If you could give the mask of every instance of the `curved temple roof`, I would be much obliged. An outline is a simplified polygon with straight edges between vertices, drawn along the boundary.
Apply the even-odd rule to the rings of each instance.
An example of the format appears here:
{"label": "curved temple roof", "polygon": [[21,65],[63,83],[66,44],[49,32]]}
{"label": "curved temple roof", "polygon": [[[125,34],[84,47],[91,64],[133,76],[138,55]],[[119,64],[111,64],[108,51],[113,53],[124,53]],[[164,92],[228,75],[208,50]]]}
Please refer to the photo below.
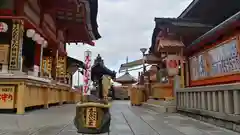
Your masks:
{"label": "curved temple roof", "polygon": [[188,49],[194,47],[196,45],[197,45],[201,42],[205,42],[214,41],[213,38],[215,38],[215,39],[221,35],[226,30],[230,29],[234,29],[238,27],[240,27],[240,11],[234,15],[220,24],[215,27],[198,38],[194,41],[188,46]]}
{"label": "curved temple roof", "polygon": [[74,74],[79,68],[85,69],[85,64],[81,61],[68,56],[67,59],[67,70],[70,74]]}
{"label": "curved temple roof", "polygon": [[98,54],[97,58],[96,58],[92,67],[91,68],[91,79],[94,81],[95,78],[99,79],[100,78],[104,75],[107,75],[112,76],[110,77],[114,79],[116,76],[116,72],[111,70],[105,66],[103,60],[99,54]]}
{"label": "curved temple roof", "polygon": [[90,14],[91,18],[90,16],[91,19],[92,31],[94,35],[96,40],[102,37],[101,36],[99,33],[98,28],[97,18],[98,10],[98,0],[89,0],[90,2],[90,10],[91,8]]}
{"label": "curved temple roof", "polygon": [[129,72],[126,72],[125,74],[115,79],[114,81],[120,83],[134,83],[138,81],[134,78],[134,77],[129,74]]}
{"label": "curved temple roof", "polygon": [[[98,9],[98,0],[46,0],[38,0],[39,3],[43,9],[43,12],[46,13],[51,14],[56,23],[57,27],[66,31],[66,41],[69,42],[81,42],[86,43],[91,45],[95,44],[91,41],[101,38],[101,37],[98,31],[97,17]],[[83,32],[78,32],[81,31]]]}
{"label": "curved temple roof", "polygon": [[[186,44],[191,43],[195,38],[204,33],[212,28],[212,26],[203,24],[202,23],[198,23],[198,21],[196,20],[176,18],[155,18],[155,25],[156,25],[153,31],[150,52],[154,52],[155,47],[157,44],[156,45],[158,37],[161,36],[167,36],[171,34],[171,32],[184,37],[185,34],[188,39],[188,42],[183,44]],[[192,33],[189,37],[189,32]],[[186,39],[185,41],[187,41]]]}
{"label": "curved temple roof", "polygon": [[[201,23],[208,24],[217,25],[225,20],[234,14],[235,14],[240,11],[239,0],[192,0],[192,1],[189,5],[181,14],[178,18],[193,18],[198,19]],[[217,6],[216,4],[217,2]]]}

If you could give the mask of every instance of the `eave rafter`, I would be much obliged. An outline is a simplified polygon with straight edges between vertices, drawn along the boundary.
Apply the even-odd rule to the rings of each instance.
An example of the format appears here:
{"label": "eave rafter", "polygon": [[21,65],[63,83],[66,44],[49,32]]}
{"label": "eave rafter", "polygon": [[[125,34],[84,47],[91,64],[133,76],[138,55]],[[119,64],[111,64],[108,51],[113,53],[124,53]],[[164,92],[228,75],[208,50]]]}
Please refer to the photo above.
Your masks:
{"label": "eave rafter", "polygon": [[[66,35],[66,41],[69,42],[81,42],[93,45],[91,41],[95,39],[93,34],[92,31],[90,15],[90,10],[88,1],[84,0],[47,0],[49,1],[43,0],[38,0],[39,5],[42,7],[42,13],[45,14],[50,14],[53,19],[54,19],[57,29],[60,29],[64,31]],[[41,15],[41,18],[43,18],[43,15]],[[84,31],[80,33],[79,32],[79,31]],[[89,7],[87,9],[86,5],[87,6]]]}

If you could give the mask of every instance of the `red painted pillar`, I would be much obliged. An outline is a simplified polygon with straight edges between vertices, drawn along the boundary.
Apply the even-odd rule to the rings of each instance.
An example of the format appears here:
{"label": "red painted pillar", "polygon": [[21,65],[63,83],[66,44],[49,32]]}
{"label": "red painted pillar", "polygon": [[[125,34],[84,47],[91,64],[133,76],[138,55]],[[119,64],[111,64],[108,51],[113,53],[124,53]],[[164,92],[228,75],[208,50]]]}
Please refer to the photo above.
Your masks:
{"label": "red painted pillar", "polygon": [[41,48],[42,46],[41,45],[36,43],[35,46],[36,46],[34,52],[35,52],[34,59],[34,76],[39,76],[41,59],[41,53],[42,49]]}
{"label": "red painted pillar", "polygon": [[24,7],[26,0],[14,0],[14,6],[16,13],[17,16],[23,16],[24,14]]}

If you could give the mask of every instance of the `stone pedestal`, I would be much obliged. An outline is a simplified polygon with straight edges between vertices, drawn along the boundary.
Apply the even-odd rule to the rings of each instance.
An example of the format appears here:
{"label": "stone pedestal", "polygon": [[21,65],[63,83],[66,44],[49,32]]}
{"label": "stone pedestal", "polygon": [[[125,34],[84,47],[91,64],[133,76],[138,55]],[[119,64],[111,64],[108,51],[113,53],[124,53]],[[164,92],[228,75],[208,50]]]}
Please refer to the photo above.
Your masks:
{"label": "stone pedestal", "polygon": [[88,102],[84,103],[78,103],[76,107],[76,115],[74,119],[74,124],[77,129],[78,134],[79,133],[86,134],[98,134],[110,132],[110,126],[111,118],[110,111],[109,112],[110,105],[109,104],[105,104],[93,102]]}
{"label": "stone pedestal", "polygon": [[150,99],[145,103],[143,103],[143,107],[147,108],[148,109],[153,110],[159,113],[175,113],[176,111],[176,101],[175,99],[167,101],[160,100],[156,100]]}
{"label": "stone pedestal", "polygon": [[34,76],[38,77],[36,76],[38,76],[40,71],[40,67],[38,65],[34,65],[33,77]]}
{"label": "stone pedestal", "polygon": [[2,68],[1,73],[8,73],[8,65],[2,65]]}

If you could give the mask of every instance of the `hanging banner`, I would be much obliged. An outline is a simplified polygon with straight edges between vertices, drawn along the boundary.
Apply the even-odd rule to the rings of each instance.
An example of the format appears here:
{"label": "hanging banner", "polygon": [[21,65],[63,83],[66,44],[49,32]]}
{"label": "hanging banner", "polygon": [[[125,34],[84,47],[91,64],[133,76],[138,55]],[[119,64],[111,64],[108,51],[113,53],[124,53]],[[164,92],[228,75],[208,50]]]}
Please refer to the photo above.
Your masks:
{"label": "hanging banner", "polygon": [[13,19],[12,34],[11,44],[10,49],[10,56],[9,60],[10,58],[9,69],[12,70],[20,70],[22,61],[22,51],[23,37],[24,29],[23,20],[15,19]]}
{"label": "hanging banner", "polygon": [[91,76],[91,55],[92,55],[91,51],[88,51],[88,50],[84,52],[84,56],[85,66],[84,75],[83,80],[84,78],[83,82],[84,80],[83,91],[83,95],[88,95],[92,94],[90,92]]}
{"label": "hanging banner", "polygon": [[179,72],[179,66],[181,58],[180,56],[174,55],[168,55],[168,57],[166,59],[166,65],[168,73],[169,76],[173,76],[178,74]]}
{"label": "hanging banner", "polygon": [[51,76],[52,68],[52,57],[43,57],[42,60],[42,64],[41,69],[42,67],[41,71],[43,77],[44,76],[47,74],[47,76]]}
{"label": "hanging banner", "polygon": [[57,71],[57,77],[65,77],[66,75],[66,57],[64,56],[59,56],[57,62],[57,68],[58,66]]}

